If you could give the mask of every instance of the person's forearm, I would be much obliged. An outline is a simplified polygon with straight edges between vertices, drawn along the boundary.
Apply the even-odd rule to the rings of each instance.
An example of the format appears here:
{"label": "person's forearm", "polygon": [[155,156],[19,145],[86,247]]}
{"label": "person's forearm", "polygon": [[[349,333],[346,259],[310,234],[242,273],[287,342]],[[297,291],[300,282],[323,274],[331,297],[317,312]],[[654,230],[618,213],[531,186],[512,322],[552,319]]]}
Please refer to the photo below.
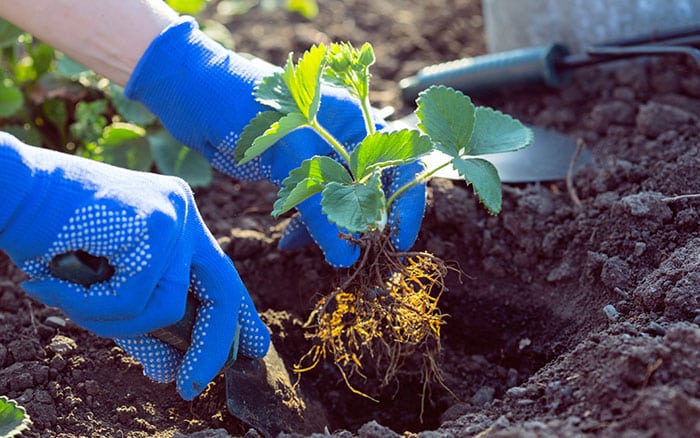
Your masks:
{"label": "person's forearm", "polygon": [[0,5],[0,16],[68,55],[79,62],[121,85],[126,84],[137,62],[152,40],[165,28],[177,18],[177,14],[161,0],[1,0]]}

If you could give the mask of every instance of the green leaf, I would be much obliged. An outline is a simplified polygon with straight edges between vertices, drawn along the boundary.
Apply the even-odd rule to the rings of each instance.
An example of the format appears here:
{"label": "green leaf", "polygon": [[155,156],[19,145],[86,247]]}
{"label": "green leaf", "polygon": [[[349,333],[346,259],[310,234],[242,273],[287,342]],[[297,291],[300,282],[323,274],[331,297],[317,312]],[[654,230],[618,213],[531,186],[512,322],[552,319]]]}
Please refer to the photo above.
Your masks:
{"label": "green leaf", "polygon": [[21,90],[8,79],[5,79],[0,85],[0,117],[9,117],[15,114],[23,106],[24,100]]}
{"label": "green leaf", "polygon": [[264,78],[257,86],[255,92],[256,99],[261,103],[273,109],[286,114],[300,112],[310,121],[315,117],[320,101],[320,78],[325,62],[325,46],[314,46],[303,55],[295,67],[291,52],[282,72],[278,72]]}
{"label": "green leaf", "polygon": [[166,0],[166,3],[172,8],[180,14],[195,15],[205,8],[207,1],[205,0]]}
{"label": "green leaf", "polygon": [[98,143],[100,147],[100,155],[102,160],[107,163],[118,166],[135,170],[146,171],[150,169],[154,162],[149,145],[148,141],[145,137],[146,132],[144,128],[128,123],[116,122],[106,127],[103,131]]}
{"label": "green leaf", "polygon": [[297,107],[297,111],[304,115],[307,121],[313,120],[318,110],[320,102],[320,93],[321,77],[325,63],[326,51],[325,46],[321,44],[313,46],[303,54],[301,58],[295,66],[291,60],[292,54],[291,54],[282,74],[282,78],[295,102]]}
{"label": "green leaf", "polygon": [[65,102],[64,100],[55,98],[57,99],[51,99],[44,101],[41,105],[42,115],[55,126],[60,132],[64,132],[66,124],[68,120],[68,114]]}
{"label": "green leaf", "polygon": [[124,90],[122,87],[110,82],[109,89],[109,96],[111,101],[118,113],[122,116],[124,120],[141,126],[149,126],[157,120],[156,116],[151,113],[147,108],[140,103],[136,101],[128,99],[124,96]]}
{"label": "green leaf", "polygon": [[186,147],[173,138],[166,130],[159,130],[147,136],[150,143],[152,152],[156,166],[161,173],[177,176],[184,179],[193,187],[202,187],[210,185],[213,178],[211,166],[204,156],[193,150]]}
{"label": "green leaf", "polygon": [[385,216],[385,208],[386,202],[379,175],[375,174],[365,183],[342,183],[334,182],[328,183],[322,192],[322,198],[321,202],[322,210],[328,217],[329,221],[352,233],[365,232],[376,227]]}
{"label": "green leaf", "polygon": [[146,133],[145,129],[139,126],[133,124],[120,122],[115,122],[105,128],[102,133],[100,140],[100,144],[110,144],[112,145],[121,143],[125,141],[144,137]]}
{"label": "green leaf", "polygon": [[76,139],[85,144],[95,142],[101,137],[102,131],[107,124],[107,120],[103,115],[106,109],[107,103],[103,98],[92,102],[78,102],[75,111],[75,117],[76,121],[70,125],[70,131]]}
{"label": "green leaf", "polygon": [[117,166],[134,170],[145,171],[149,171],[154,163],[154,159],[150,149],[148,139],[141,137],[122,141],[118,143],[106,143],[101,145],[101,159],[105,162]]}
{"label": "green leaf", "polygon": [[[255,96],[258,102],[284,114],[290,113],[298,111],[297,105],[280,72],[278,72],[264,78],[255,88]],[[285,68],[290,68],[291,59],[289,59]]]}
{"label": "green leaf", "polygon": [[286,0],[286,4],[285,7],[288,11],[297,13],[309,20],[313,19],[317,16],[319,11],[317,3],[315,0]]}
{"label": "green leaf", "polygon": [[0,396],[0,437],[6,437],[11,438],[20,435],[23,431],[27,430],[32,423],[24,408],[20,406],[13,400],[8,399],[6,396]]}
{"label": "green leaf", "polygon": [[296,113],[292,113],[282,117],[278,121],[273,123],[263,134],[255,139],[251,147],[245,150],[243,159],[239,161],[239,164],[244,164],[261,154],[274,145],[278,141],[291,132],[303,126],[307,126],[307,120],[302,114]]}
{"label": "green leaf", "polygon": [[39,43],[32,46],[30,53],[37,76],[39,76],[49,71],[55,59],[55,51],[52,47],[45,43]]}
{"label": "green leaf", "polygon": [[13,46],[17,41],[18,37],[24,32],[21,29],[6,21],[0,19],[0,48],[4,48]]}
{"label": "green leaf", "polygon": [[318,180],[310,178],[306,178],[299,181],[289,190],[285,191],[284,196],[282,189],[278,194],[278,198],[274,204],[273,210],[271,214],[275,217],[285,213],[313,195],[322,191],[325,185]]}
{"label": "green leaf", "polygon": [[432,143],[428,137],[421,135],[418,131],[405,129],[391,132],[377,132],[368,136],[355,148],[350,157],[350,167],[355,178],[359,180],[371,173],[374,169],[409,163],[428,153],[432,148]]}
{"label": "green leaf", "polygon": [[471,185],[482,203],[491,214],[496,214],[500,212],[502,205],[502,195],[500,178],[496,169],[489,161],[477,158],[469,159],[463,159],[458,157],[453,159],[452,163],[454,167],[465,180],[469,184]]}
{"label": "green leaf", "polygon": [[487,107],[476,107],[475,125],[468,149],[470,155],[476,155],[507,152],[513,151],[527,147],[532,143],[533,139],[532,131],[517,120],[508,115]]}
{"label": "green leaf", "polygon": [[275,111],[265,111],[257,114],[244,129],[237,142],[234,151],[234,159],[238,164],[242,164],[241,161],[244,157],[246,152],[252,147],[254,141],[268,130],[272,124],[273,124],[283,117],[282,113]]}
{"label": "green leaf", "polygon": [[278,216],[288,211],[311,196],[323,190],[326,184],[332,182],[336,182],[344,184],[350,184],[353,182],[351,177],[345,168],[335,160],[325,156],[315,156],[311,158],[303,161],[299,167],[291,171],[288,177],[282,181],[282,187],[278,193],[278,198],[274,205],[273,215]]}
{"label": "green leaf", "polygon": [[460,92],[446,86],[433,86],[419,94],[416,113],[419,120],[418,127],[429,136],[432,141],[436,143],[439,150],[453,157],[465,154],[474,128],[475,120],[475,108],[470,98]]}
{"label": "green leaf", "polygon": [[22,84],[33,81],[37,78],[37,72],[34,65],[34,60],[29,56],[22,56],[15,62],[13,66],[14,73],[13,80],[18,84]]}

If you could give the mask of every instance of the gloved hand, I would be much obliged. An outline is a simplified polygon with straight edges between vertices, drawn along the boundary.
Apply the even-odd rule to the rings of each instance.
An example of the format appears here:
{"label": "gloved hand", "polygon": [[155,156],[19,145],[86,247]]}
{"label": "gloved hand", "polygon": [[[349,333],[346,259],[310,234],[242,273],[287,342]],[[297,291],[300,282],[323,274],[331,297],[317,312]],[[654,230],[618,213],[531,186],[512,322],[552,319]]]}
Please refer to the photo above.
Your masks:
{"label": "gloved hand", "polygon": [[[223,48],[201,32],[191,18],[182,18],[157,36],[135,67],[125,91],[127,97],[140,101],[160,118],[165,127],[182,143],[200,152],[220,171],[240,179],[251,180],[267,179],[279,185],[291,170],[299,166],[302,161],[315,155],[329,155],[332,151],[329,145],[309,129],[302,129],[291,133],[259,157],[243,166],[238,166],[233,160],[233,152],[240,133],[256,114],[267,109],[256,101],[253,94],[255,85],[275,68],[261,61],[249,60]],[[337,267],[345,267],[354,263],[359,255],[359,248],[339,237],[339,229],[328,221],[321,211],[320,193],[297,206],[300,219],[292,222],[280,242],[282,248],[290,249],[307,243],[307,230],[323,251],[328,262]],[[358,143],[366,134],[359,104],[346,93],[334,87],[323,87],[319,116],[320,123],[349,148]],[[394,243],[401,251],[410,248],[416,239],[425,208],[425,185],[417,185],[395,201],[388,222],[395,228]],[[422,168],[420,162],[387,171],[384,176],[385,189],[389,192],[415,177]]]}
{"label": "gloved hand", "polygon": [[[269,347],[269,332],[257,315],[252,302],[232,263],[207,229],[194,203],[192,192],[185,182],[177,178],[127,170],[53,151],[27,146],[8,134],[0,133],[0,186],[4,188],[0,204],[0,247],[31,277],[22,286],[32,296],[48,305],[58,307],[77,324],[100,335],[111,338],[143,364],[145,374],[162,383],[176,378],[178,391],[184,399],[192,399],[215,377],[227,359],[237,325],[241,326],[240,353],[253,357],[263,357]],[[108,279],[92,284],[82,281],[66,281],[52,275],[51,262],[56,255],[79,251],[107,259],[113,271]],[[174,323],[183,317],[188,287],[200,302],[190,348],[184,355],[147,333]]]}

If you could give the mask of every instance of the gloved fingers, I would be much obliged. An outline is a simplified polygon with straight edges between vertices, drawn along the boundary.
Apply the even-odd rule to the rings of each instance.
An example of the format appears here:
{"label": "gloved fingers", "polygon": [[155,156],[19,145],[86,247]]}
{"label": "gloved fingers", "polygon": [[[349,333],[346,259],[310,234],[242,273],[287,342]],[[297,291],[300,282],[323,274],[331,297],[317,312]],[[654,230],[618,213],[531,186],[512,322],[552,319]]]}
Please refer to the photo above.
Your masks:
{"label": "gloved fingers", "polygon": [[299,215],[294,215],[285,228],[278,244],[278,248],[285,250],[293,250],[301,248],[311,244],[314,242],[312,238]]}
{"label": "gloved fingers", "polygon": [[[207,232],[199,241],[192,260],[191,290],[200,302],[192,335],[190,347],[186,353],[176,379],[179,393],[185,400],[190,400],[197,396],[218,373],[228,358],[233,343],[242,303],[242,298],[247,292],[231,261],[220,249],[211,235]],[[245,347],[255,351],[266,350],[269,343],[269,334],[254,310],[248,322],[240,328],[243,333],[250,327],[258,326],[264,337],[257,346]]]}
{"label": "gloved fingers", "polygon": [[47,305],[60,308],[64,314],[79,325],[101,336],[109,337],[130,336],[144,332],[133,330],[132,321],[139,309],[135,308],[126,313],[115,310],[123,307],[123,300],[121,296],[112,291],[108,293],[89,295],[88,290],[84,286],[51,277],[45,277],[25,281],[22,285],[23,289],[31,296]]}
{"label": "gloved fingers", "polygon": [[[221,285],[211,278],[212,274],[205,273],[206,268],[193,265],[190,291],[198,298],[200,304],[197,308],[197,315],[192,331],[190,346],[185,355],[176,380],[178,391],[184,400],[191,400],[203,391],[211,380],[216,376],[226,361],[234,338],[237,322],[234,311],[240,306],[240,298],[235,290],[231,292],[231,296],[219,301],[217,296],[220,292]],[[220,268],[217,275],[222,275]]]}
{"label": "gloved fingers", "polygon": [[241,307],[239,311],[238,320],[241,329],[240,336],[239,353],[252,358],[261,358],[265,356],[269,348],[270,342],[270,332],[259,317],[254,305],[248,293],[244,292],[242,298]]}
{"label": "gloved fingers", "polygon": [[119,270],[108,280],[90,285],[84,285],[59,279],[49,275],[31,279],[22,285],[30,295],[49,305],[61,308],[66,315],[83,327],[103,337],[132,337],[176,322],[184,313],[186,292],[189,285],[189,258],[192,250],[181,247],[174,251],[164,272],[159,271],[164,268],[156,266],[151,270],[145,269],[124,280],[117,277]]}
{"label": "gloved fingers", "polygon": [[140,335],[140,336],[125,338],[114,338],[114,342],[141,364],[145,375],[156,382],[165,383],[173,381],[182,362],[184,354],[176,348],[149,335]]}
{"label": "gloved fingers", "polygon": [[347,267],[353,264],[359,258],[360,250],[358,246],[341,237],[341,230],[335,225],[329,222],[326,215],[322,212],[322,208],[320,202],[321,198],[321,194],[316,194],[297,206],[297,210],[300,214],[302,220],[312,238],[321,249],[327,262],[334,267]]}
{"label": "gloved fingers", "polygon": [[267,150],[261,156],[261,162],[265,165],[262,167],[270,170],[263,172],[265,178],[269,178],[274,184],[279,185],[289,174],[293,170],[299,167],[303,161],[317,155],[328,155],[333,151],[329,144],[310,128],[300,128],[290,133]]}
{"label": "gloved fingers", "polygon": [[151,294],[151,298],[139,314],[126,317],[114,318],[94,318],[88,311],[80,315],[67,315],[81,326],[101,336],[108,337],[131,337],[171,325],[177,322],[183,317],[186,304],[186,298],[189,285],[188,265],[177,265],[177,268],[172,268],[179,277],[163,277]]}
{"label": "gloved fingers", "polygon": [[[41,258],[34,256],[22,261],[21,268],[32,278],[40,282],[33,289],[40,300],[62,308],[71,308],[78,312],[89,309],[91,318],[100,319],[120,318],[139,313],[149,299],[165,261],[154,256],[156,250],[166,248],[171,237],[167,232],[174,228],[171,215],[149,212],[150,218],[129,208],[125,208],[113,200],[105,199],[98,202],[88,202],[70,213]],[[87,279],[84,274],[92,269],[89,261],[76,256],[80,261],[64,263],[65,257],[75,253],[80,253],[107,260],[111,271],[103,281]],[[47,287],[40,280],[53,279]],[[60,281],[67,278],[72,281]]]}
{"label": "gloved fingers", "polygon": [[[426,194],[426,184],[422,183],[415,186],[398,196],[392,204],[389,214],[389,223],[392,228],[392,242],[398,250],[405,251],[411,248],[416,241],[421,225],[425,210]],[[387,190],[389,194],[393,193],[405,184],[413,180],[417,174],[423,171],[424,167],[420,161],[390,169],[389,178],[390,182]]]}

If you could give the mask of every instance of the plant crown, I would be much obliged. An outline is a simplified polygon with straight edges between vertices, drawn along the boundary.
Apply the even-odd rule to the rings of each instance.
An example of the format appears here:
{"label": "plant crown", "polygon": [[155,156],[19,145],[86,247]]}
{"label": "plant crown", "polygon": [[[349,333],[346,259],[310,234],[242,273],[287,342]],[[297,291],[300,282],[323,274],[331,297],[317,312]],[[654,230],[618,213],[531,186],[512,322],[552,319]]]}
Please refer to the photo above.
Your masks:
{"label": "plant crown", "polygon": [[[474,190],[480,200],[490,213],[495,214],[501,211],[501,183],[496,168],[479,155],[513,151],[526,147],[532,142],[532,132],[518,121],[494,109],[474,106],[470,98],[460,92],[445,86],[434,86],[422,92],[417,100],[418,129],[405,129],[394,131],[376,131],[369,100],[370,67],[376,60],[369,42],[357,49],[348,43],[334,43],[329,46],[316,45],[304,53],[295,64],[291,53],[283,70],[263,79],[255,91],[256,99],[272,109],[258,114],[245,129],[237,144],[234,158],[242,165],[263,153],[288,134],[300,128],[310,128],[326,141],[343,161],[337,161],[326,156],[315,156],[305,160],[283,180],[272,214],[278,217],[312,196],[321,193],[321,206],[330,221],[351,233],[360,233],[383,228],[393,201],[408,189],[429,179],[440,169],[452,165]],[[317,115],[322,103],[322,86],[341,86],[360,102],[367,136],[350,151],[319,123]],[[444,164],[426,169],[387,198],[381,183],[381,173],[388,168],[414,162],[436,150],[448,156]]]}

